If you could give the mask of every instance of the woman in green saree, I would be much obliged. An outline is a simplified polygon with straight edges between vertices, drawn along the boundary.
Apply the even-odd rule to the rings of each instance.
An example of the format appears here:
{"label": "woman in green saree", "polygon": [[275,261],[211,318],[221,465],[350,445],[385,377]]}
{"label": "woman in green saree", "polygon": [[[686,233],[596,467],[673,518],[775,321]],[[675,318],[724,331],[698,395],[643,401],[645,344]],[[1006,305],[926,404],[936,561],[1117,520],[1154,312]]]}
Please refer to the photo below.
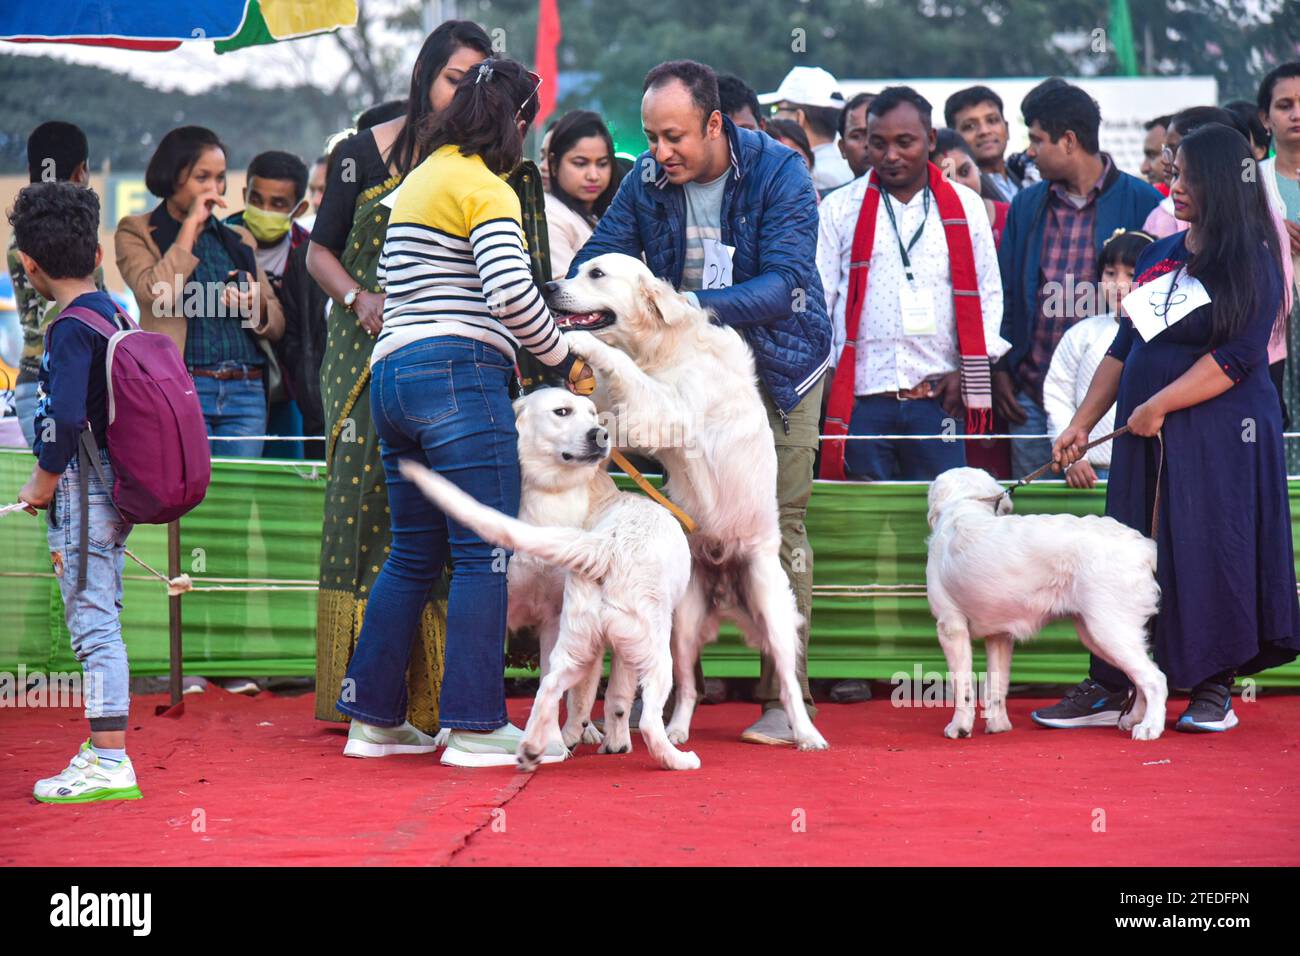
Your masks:
{"label": "woman in green saree", "polygon": [[[492,53],[490,40],[484,29],[469,21],[446,21],[425,40],[414,66],[406,115],[358,133],[339,144],[332,155],[325,193],[313,231],[307,269],[332,299],[321,378],[326,427],[327,478],[317,616],[316,718],[344,722],[332,704],[349,693],[341,685],[361,628],[368,596],[389,548],[388,498],[370,407],[370,356],[382,319],[384,295],[375,278],[390,210],[383,201],[421,160],[414,133],[425,116],[446,108],[461,77]],[[446,600],[432,593],[423,614],[418,643],[408,675],[408,720],[425,733],[437,732]]]}

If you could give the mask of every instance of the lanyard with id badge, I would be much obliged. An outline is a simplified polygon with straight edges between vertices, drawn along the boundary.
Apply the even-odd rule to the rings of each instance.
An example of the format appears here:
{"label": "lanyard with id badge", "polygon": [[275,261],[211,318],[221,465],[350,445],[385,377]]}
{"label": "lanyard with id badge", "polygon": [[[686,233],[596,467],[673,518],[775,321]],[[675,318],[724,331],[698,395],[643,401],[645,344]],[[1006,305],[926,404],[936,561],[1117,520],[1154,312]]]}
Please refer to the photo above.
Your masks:
{"label": "lanyard with id badge", "polygon": [[928,185],[924,188],[922,221],[908,243],[904,244],[892,206],[892,199],[886,191],[883,197],[886,211],[898,243],[900,256],[907,280],[899,290],[900,307],[903,333],[909,335],[933,335],[937,333],[937,323],[932,290],[928,288],[918,289],[914,286],[915,279],[909,254],[919,240],[924,230],[930,206],[930,190]]}

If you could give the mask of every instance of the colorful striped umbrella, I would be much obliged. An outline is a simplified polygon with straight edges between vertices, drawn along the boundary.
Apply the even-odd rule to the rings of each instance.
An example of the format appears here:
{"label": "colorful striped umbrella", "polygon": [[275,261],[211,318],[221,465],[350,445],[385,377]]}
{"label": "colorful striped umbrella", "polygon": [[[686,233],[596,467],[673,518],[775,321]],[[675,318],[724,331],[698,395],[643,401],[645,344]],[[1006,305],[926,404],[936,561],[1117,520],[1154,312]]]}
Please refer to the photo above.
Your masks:
{"label": "colorful striped umbrella", "polygon": [[0,39],[15,42],[66,43],[159,52],[174,50],[183,42],[214,41],[218,53],[328,32],[357,23],[357,0],[192,0],[182,4],[172,0],[79,0],[60,4],[0,3]]}

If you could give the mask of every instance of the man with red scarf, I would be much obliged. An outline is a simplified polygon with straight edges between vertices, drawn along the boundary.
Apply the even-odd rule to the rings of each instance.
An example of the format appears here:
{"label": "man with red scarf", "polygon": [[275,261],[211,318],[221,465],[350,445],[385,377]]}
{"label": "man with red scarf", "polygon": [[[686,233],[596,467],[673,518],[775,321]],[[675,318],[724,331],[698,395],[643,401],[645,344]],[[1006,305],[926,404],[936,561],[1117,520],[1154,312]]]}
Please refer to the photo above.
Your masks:
{"label": "man with red scarf", "polygon": [[[929,102],[908,86],[883,90],[868,109],[868,157],[872,171],[829,196],[822,205],[817,258],[839,352],[826,419],[827,435],[955,435],[991,431],[990,359],[996,360],[1011,346],[998,335],[1002,314],[1002,287],[991,228],[981,198],[971,189],[947,179],[927,160],[935,140]],[[879,480],[930,480],[946,469],[965,465],[964,441],[949,437],[930,440],[828,440],[822,449],[822,477]]]}

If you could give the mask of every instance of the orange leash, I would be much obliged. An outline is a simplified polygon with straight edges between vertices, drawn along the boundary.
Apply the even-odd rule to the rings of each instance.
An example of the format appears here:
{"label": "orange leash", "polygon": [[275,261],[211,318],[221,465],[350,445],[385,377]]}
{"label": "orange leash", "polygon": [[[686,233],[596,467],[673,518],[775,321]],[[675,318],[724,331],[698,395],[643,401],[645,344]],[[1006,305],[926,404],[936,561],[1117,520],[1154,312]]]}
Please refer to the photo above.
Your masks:
{"label": "orange leash", "polygon": [[687,534],[695,533],[697,527],[696,523],[685,512],[666,497],[657,489],[617,450],[611,450],[611,458],[634,482],[638,487],[659,504],[668,510],[679,522]]}

